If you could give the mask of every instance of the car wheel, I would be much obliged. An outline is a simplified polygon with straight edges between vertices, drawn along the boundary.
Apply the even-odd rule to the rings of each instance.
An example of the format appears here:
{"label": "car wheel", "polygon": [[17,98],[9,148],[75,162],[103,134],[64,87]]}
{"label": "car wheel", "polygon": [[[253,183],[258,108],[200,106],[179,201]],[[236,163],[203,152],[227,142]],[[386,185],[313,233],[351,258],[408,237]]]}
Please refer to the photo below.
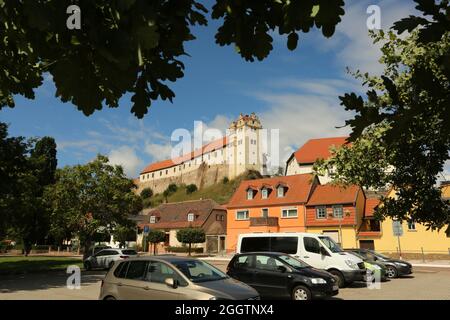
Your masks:
{"label": "car wheel", "polygon": [[84,267],[86,271],[90,271],[92,268],[92,266],[90,262],[89,261],[85,261],[87,262],[84,262]]}
{"label": "car wheel", "polygon": [[398,277],[398,273],[397,269],[393,266],[387,266],[386,274],[388,278],[396,278]]}
{"label": "car wheel", "polygon": [[292,292],[292,299],[295,300],[311,300],[311,293],[309,289],[307,287],[303,286],[300,285],[295,287]]}
{"label": "car wheel", "polygon": [[336,280],[338,287],[341,288],[345,287],[345,279],[341,272],[337,270],[330,270],[329,273],[331,273]]}

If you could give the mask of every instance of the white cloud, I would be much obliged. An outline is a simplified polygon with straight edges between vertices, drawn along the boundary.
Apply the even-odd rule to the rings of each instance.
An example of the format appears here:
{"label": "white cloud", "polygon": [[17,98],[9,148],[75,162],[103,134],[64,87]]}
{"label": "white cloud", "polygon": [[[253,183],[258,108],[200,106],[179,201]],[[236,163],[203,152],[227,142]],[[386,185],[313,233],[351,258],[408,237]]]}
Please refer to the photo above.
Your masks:
{"label": "white cloud", "polygon": [[110,163],[114,165],[121,165],[124,169],[125,173],[130,177],[135,177],[139,172],[142,168],[143,162],[137,155],[133,147],[123,145],[117,148],[112,149],[108,155]]}
{"label": "white cloud", "polygon": [[144,149],[146,154],[147,154],[152,157],[153,161],[158,161],[162,160],[169,159],[171,158],[172,146],[170,143],[166,144],[152,143],[146,143]]}

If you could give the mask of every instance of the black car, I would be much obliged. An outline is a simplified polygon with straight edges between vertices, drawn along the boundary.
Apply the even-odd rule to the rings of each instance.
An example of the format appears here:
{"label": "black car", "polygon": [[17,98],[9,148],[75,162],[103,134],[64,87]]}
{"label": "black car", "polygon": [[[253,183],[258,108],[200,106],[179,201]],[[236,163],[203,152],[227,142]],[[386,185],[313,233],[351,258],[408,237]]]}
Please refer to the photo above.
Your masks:
{"label": "black car", "polygon": [[301,261],[286,254],[274,252],[252,252],[234,255],[227,268],[227,274],[231,277],[247,284],[256,289],[262,298],[289,298],[295,300],[308,300],[316,298],[324,298],[333,296],[338,294],[339,289],[335,279],[331,274],[325,271],[312,268],[311,266]]}
{"label": "black car", "polygon": [[383,263],[386,267],[386,274],[388,278],[396,278],[400,276],[412,274],[413,272],[411,264],[403,260],[393,259],[388,257],[369,249],[347,249],[350,251],[357,253],[367,259],[368,262],[372,261],[379,262]]}

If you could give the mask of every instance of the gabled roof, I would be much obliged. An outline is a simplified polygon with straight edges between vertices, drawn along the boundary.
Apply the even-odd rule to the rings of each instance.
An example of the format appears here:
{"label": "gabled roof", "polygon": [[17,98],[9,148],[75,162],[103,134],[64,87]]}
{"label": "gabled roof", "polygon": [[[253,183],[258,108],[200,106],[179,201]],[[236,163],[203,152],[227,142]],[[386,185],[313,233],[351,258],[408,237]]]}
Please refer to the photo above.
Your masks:
{"label": "gabled roof", "polygon": [[323,205],[344,204],[352,204],[356,202],[357,194],[361,189],[357,186],[350,186],[346,188],[330,185],[332,184],[325,184],[316,186],[308,202],[307,201],[307,206]]}
{"label": "gabled roof", "polygon": [[[185,202],[170,203],[162,204],[155,208],[143,210],[142,214],[149,217],[153,215],[159,217],[156,223],[143,223],[151,228],[160,229],[190,227],[188,226],[198,227],[202,226],[208,218],[213,210],[223,211],[226,212],[224,208],[211,199],[205,199],[206,200],[183,201]],[[188,213],[195,213],[196,217],[193,222],[187,221],[187,217]]]}
{"label": "gabled roof", "polygon": [[193,159],[209,152],[220,149],[227,145],[228,141],[227,137],[223,137],[213,141],[204,145],[200,148],[176,158],[164,160],[157,162],[151,164],[144,168],[140,174],[150,173],[156,171],[163,169],[167,169]]}
{"label": "gabled roof", "polygon": [[373,217],[374,212],[376,207],[377,207],[380,202],[381,201],[377,198],[367,198],[365,204],[364,217]]}
{"label": "gabled roof", "polygon": [[[305,144],[292,154],[296,160],[300,164],[310,164],[314,162],[319,159],[327,159],[331,156],[330,149],[331,146],[339,147],[347,143],[348,137],[333,137],[329,138],[325,138],[313,139],[308,140]],[[291,157],[288,161],[293,158]]]}
{"label": "gabled roof", "polygon": [[[299,175],[295,175],[242,181],[227,205],[227,208],[243,208],[256,206],[287,205],[301,203],[306,203],[310,194],[314,177],[312,174],[300,174]],[[246,191],[250,185],[255,187],[259,190],[264,186],[270,186],[274,188],[281,182],[288,187],[284,197],[277,197],[276,192],[271,192],[266,199],[262,199],[260,191],[257,192],[253,199],[247,199]]]}

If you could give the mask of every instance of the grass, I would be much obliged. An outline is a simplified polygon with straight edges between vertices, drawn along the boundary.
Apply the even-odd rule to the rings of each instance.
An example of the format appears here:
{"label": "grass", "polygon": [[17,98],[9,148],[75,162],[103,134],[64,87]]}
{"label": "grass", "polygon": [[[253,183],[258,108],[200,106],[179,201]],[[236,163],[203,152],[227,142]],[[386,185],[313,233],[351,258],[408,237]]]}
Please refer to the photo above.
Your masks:
{"label": "grass", "polygon": [[[185,185],[178,186],[177,191],[169,196],[168,197],[168,201],[169,203],[193,200],[207,199],[211,199],[215,201],[220,204],[226,204],[230,199],[233,194],[243,180],[250,179],[257,177],[257,175],[253,172],[249,172],[241,175],[235,179],[231,180],[226,183],[220,182],[211,186],[205,187],[190,194],[187,194]],[[161,194],[157,194],[152,197],[149,200],[151,203],[150,207],[155,207],[165,202],[165,197]]]}
{"label": "grass", "polygon": [[11,274],[17,274],[32,273],[52,271],[61,270],[66,270],[68,266],[72,265],[76,265],[82,268],[82,260],[77,258],[69,257],[31,256],[27,257],[23,256],[15,256],[13,257],[0,257],[0,275]]}

